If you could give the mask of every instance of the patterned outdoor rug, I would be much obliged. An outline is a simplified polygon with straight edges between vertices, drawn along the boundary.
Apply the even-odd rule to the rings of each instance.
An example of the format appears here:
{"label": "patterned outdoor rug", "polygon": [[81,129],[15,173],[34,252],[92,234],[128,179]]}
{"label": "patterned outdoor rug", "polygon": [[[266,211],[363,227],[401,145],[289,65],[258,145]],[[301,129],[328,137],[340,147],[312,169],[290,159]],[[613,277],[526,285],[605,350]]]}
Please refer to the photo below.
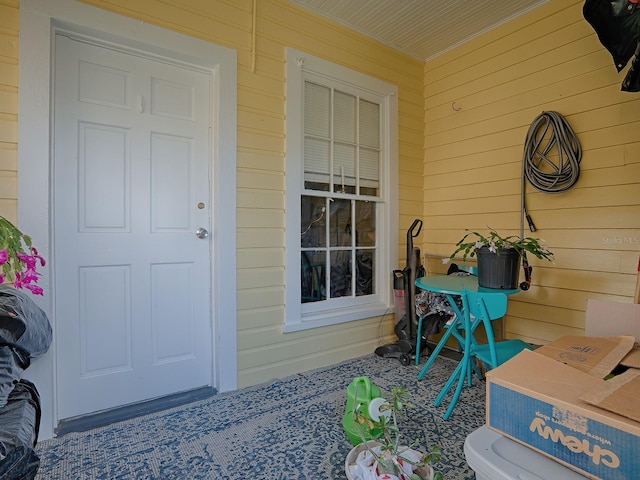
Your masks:
{"label": "patterned outdoor rug", "polygon": [[465,461],[463,447],[466,436],[484,423],[484,383],[476,380],[472,387],[465,387],[450,419],[444,422],[441,417],[448,405],[447,401],[437,409],[431,404],[457,363],[439,356],[425,379],[417,381],[417,366],[403,366],[396,359],[386,359],[372,354],[357,359],[238,391],[216,395],[204,400],[81,433],[72,433],[39,443],[36,450],[42,461],[36,480],[53,479],[211,480],[215,479],[328,480],[345,480],[344,460],[351,447],[343,431],[342,422],[345,407],[347,386],[355,377],[366,376],[385,393],[394,386],[406,385],[412,396],[413,407],[409,409],[401,427],[408,439],[421,438],[423,445],[439,444],[443,453],[442,464],[438,466],[448,480],[471,480],[476,477]]}

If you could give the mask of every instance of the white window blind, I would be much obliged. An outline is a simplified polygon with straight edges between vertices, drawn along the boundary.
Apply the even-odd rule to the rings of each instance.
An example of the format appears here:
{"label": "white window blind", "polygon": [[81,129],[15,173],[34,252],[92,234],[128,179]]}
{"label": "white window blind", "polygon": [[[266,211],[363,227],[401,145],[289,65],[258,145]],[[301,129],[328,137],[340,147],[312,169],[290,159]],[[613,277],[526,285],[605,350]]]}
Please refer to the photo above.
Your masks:
{"label": "white window blind", "polygon": [[[309,81],[305,81],[304,94],[304,180],[307,185],[313,185],[312,189],[329,190],[329,185],[358,187],[367,187],[378,193],[380,177],[380,144],[381,114],[379,105],[333,88]],[[353,193],[360,193],[356,189]]]}

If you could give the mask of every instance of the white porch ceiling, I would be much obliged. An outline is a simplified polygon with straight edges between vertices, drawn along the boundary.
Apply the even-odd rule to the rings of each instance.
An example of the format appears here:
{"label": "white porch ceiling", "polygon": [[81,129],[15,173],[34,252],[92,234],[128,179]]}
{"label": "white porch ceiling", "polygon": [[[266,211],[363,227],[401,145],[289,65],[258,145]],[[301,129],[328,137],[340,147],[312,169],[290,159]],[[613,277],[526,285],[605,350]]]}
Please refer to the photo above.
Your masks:
{"label": "white porch ceiling", "polygon": [[423,61],[432,58],[543,4],[549,0],[512,0],[506,1],[486,0],[309,0],[288,0],[292,3],[329,18]]}

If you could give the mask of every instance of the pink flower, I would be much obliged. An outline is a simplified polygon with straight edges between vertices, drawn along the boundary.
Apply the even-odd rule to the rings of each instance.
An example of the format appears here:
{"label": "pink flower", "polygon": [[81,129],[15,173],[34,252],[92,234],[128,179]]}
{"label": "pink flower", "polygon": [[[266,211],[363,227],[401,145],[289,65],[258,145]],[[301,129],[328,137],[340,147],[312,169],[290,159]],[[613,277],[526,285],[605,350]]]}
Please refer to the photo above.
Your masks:
{"label": "pink flower", "polygon": [[42,295],[44,290],[35,283],[37,283],[39,274],[36,269],[39,262],[43,267],[45,263],[43,258],[37,254],[37,250],[33,248],[30,250],[35,254],[29,255],[21,252],[17,252],[16,256],[22,264],[21,269],[15,272],[14,287],[20,289],[24,288],[30,290],[33,294]]}
{"label": "pink flower", "polygon": [[0,283],[12,281],[15,288],[25,288],[36,294],[43,295],[43,289],[36,285],[40,275],[37,271],[38,264],[43,268],[46,262],[42,256],[40,256],[36,248],[32,246],[30,237],[24,234],[12,223],[0,214],[0,247]]}
{"label": "pink flower", "polygon": [[43,295],[43,289],[37,285],[27,284],[25,284],[24,287],[25,288],[31,291],[33,294],[38,295]]}
{"label": "pink flower", "polygon": [[33,255],[34,259],[39,260],[40,264],[40,265],[44,267],[46,264],[46,262],[44,258],[39,255],[37,250],[35,247],[31,247],[32,257]]}

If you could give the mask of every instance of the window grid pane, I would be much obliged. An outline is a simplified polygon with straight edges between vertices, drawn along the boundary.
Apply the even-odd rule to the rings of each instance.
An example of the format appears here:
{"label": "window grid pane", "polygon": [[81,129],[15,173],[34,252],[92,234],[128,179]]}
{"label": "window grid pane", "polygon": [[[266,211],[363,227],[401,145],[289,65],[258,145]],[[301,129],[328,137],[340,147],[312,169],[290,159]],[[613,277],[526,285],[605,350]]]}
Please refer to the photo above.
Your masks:
{"label": "window grid pane", "polygon": [[314,189],[324,190],[328,190],[329,181],[330,141],[314,138],[306,138],[304,146],[305,181],[310,183],[315,182],[326,187],[319,186]]}
{"label": "window grid pane", "polygon": [[354,144],[356,143],[357,120],[357,114],[356,109],[357,101],[356,97],[337,91],[334,91],[333,130],[334,139],[337,141]]}
{"label": "window grid pane", "polygon": [[345,187],[355,187],[356,150],[355,146],[335,143],[334,146],[334,191],[344,193],[355,193],[355,188],[348,189]]}
{"label": "window grid pane", "polygon": [[359,122],[360,126],[359,131],[359,141],[361,145],[371,148],[379,149],[381,145],[380,144],[380,105],[360,99],[359,106]]}
{"label": "window grid pane", "polygon": [[304,129],[305,135],[310,135],[327,139],[330,137],[330,122],[331,114],[330,110],[331,92],[330,88],[309,82],[305,82],[304,98]]}
{"label": "window grid pane", "polygon": [[301,302],[304,303],[321,301],[326,300],[326,251],[303,251],[301,258]]}

